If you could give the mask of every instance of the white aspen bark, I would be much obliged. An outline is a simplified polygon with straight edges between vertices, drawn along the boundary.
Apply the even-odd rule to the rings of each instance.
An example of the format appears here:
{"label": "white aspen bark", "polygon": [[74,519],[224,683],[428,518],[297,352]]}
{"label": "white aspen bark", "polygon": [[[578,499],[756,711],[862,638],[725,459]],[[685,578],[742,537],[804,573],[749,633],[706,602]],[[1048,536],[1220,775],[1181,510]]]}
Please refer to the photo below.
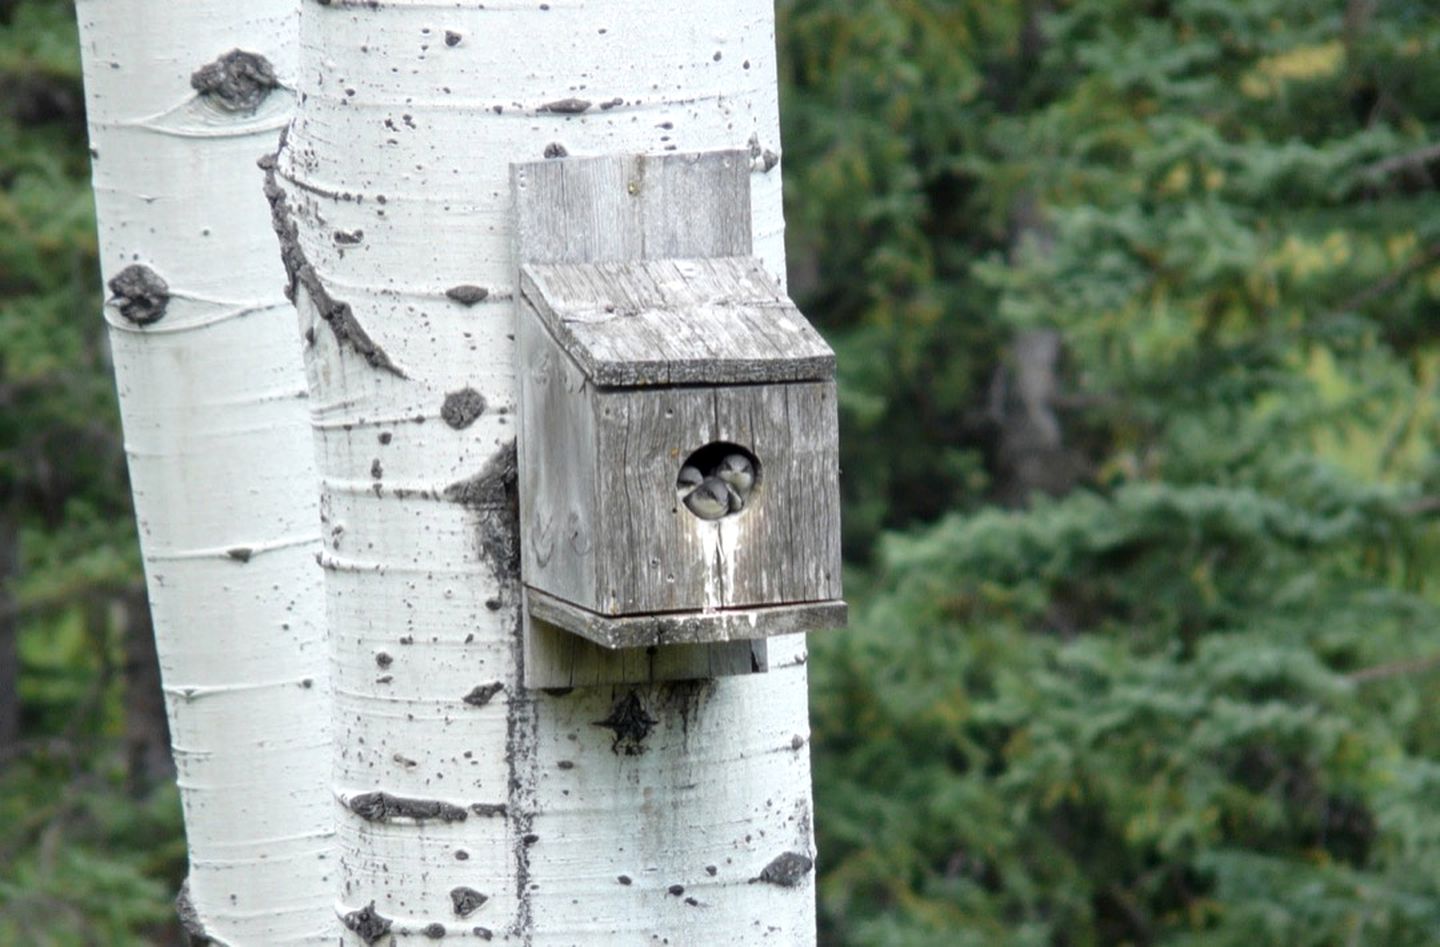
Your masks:
{"label": "white aspen bark", "polygon": [[682,684],[531,693],[523,690],[514,501],[514,286],[508,165],[543,156],[752,148],[756,251],[778,278],[784,273],[773,12],[770,0],[577,0],[432,3],[419,0],[311,0],[302,5],[298,114],[266,182],[304,329],[322,489],[323,544],[335,692],[338,904],[347,943],[423,943],[440,936],[539,944],[806,944],[816,937],[804,639],[774,639],[769,673]]}
{"label": "white aspen bark", "polygon": [[282,295],[284,282],[254,161],[274,144],[293,109],[295,0],[78,0],[103,274],[113,295],[106,307],[140,537],[189,843],[190,876],[180,900],[181,917],[194,940],[224,944],[273,945],[330,943],[333,933],[333,816],[328,787],[330,707],[320,574],[314,563],[318,524],[306,394],[293,308]]}

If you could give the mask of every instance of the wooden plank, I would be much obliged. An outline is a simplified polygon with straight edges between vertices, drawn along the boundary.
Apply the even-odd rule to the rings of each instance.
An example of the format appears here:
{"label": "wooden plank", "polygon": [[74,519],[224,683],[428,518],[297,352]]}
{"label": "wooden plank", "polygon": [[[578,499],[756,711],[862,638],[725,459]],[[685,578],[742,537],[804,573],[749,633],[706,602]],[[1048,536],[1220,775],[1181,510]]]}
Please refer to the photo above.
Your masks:
{"label": "wooden plank", "polygon": [[843,627],[847,620],[847,605],[842,601],[814,602],[720,611],[638,615],[606,616],[584,609],[535,589],[526,589],[527,610],[533,620],[555,626],[618,654],[633,654],[646,648],[748,641],[780,635],[809,632]]}
{"label": "wooden plank", "polygon": [[578,635],[536,617],[527,605],[525,612],[524,657],[525,686],[529,688],[567,688],[613,684],[638,684],[696,680],[768,671],[768,645],[764,639],[731,641],[711,644],[674,644],[616,650],[606,648]]}
{"label": "wooden plank", "polygon": [[545,263],[731,256],[747,256],[752,252],[749,154],[743,150],[663,155],[613,155],[532,162],[511,166],[517,257],[522,263]]}
{"label": "wooden plank", "polygon": [[761,459],[763,479],[754,504],[768,514],[758,520],[738,552],[731,582],[731,601],[810,601],[842,598],[841,510],[838,477],[838,408],[835,382],[763,387],[758,399],[751,393],[758,389],[724,387],[716,389],[716,440],[758,445],[750,449]]}
{"label": "wooden plank", "polygon": [[583,374],[521,302],[517,323],[517,344],[521,365],[519,411],[520,435],[518,457],[519,467],[522,577],[531,584],[557,590],[578,601],[592,601],[596,595],[596,514],[600,481],[596,467],[598,456],[596,426]]}
{"label": "wooden plank", "polygon": [[836,361],[832,350],[753,257],[535,265],[522,266],[520,289],[558,343],[573,356],[592,381],[601,386],[660,386],[682,384],[772,383],[833,378]]}
{"label": "wooden plank", "polygon": [[[841,599],[837,425],[834,382],[811,383],[706,388],[620,389],[594,391],[600,504],[594,531],[604,546],[594,559],[597,575],[593,598],[552,590],[565,599],[610,616]],[[681,464],[696,449],[714,442],[731,442],[749,450],[759,461],[758,483],[744,511],[715,521],[697,519],[680,501],[673,486]]]}

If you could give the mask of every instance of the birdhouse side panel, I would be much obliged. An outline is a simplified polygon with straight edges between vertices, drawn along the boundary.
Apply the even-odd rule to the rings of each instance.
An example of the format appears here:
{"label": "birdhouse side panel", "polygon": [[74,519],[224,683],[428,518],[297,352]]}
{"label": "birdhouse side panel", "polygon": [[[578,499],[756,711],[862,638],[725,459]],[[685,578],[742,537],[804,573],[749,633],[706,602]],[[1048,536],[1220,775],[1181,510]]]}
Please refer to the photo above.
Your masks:
{"label": "birdhouse side panel", "polygon": [[[840,597],[836,426],[833,382],[596,390],[601,503],[597,531],[612,554],[597,556],[598,592],[604,615],[628,615],[670,611],[700,611],[836,599]],[[705,519],[688,507],[676,481],[684,463],[698,453],[714,460],[729,454],[730,444],[756,459],[755,481],[739,509],[717,519]]]}
{"label": "birdhouse side panel", "polygon": [[597,557],[605,552],[597,548],[596,519],[597,493],[597,438],[590,385],[576,364],[556,343],[525,303],[518,313],[517,340],[520,350],[520,408],[522,431],[519,459],[522,573],[526,584],[587,608],[596,607]]}

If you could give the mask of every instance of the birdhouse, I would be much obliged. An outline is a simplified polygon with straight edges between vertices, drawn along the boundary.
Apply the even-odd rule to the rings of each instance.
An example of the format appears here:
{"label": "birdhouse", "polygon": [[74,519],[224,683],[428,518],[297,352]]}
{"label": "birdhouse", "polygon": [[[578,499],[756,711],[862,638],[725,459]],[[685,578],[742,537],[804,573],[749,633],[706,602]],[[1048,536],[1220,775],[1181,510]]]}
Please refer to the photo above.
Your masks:
{"label": "birdhouse", "polygon": [[520,259],[517,340],[521,420],[519,458],[522,574],[527,607],[530,685],[554,687],[764,671],[764,638],[843,625],[847,614],[841,591],[836,401],[833,353],[750,251],[749,157],[741,151],[697,155],[629,156],[540,162],[513,168]]}

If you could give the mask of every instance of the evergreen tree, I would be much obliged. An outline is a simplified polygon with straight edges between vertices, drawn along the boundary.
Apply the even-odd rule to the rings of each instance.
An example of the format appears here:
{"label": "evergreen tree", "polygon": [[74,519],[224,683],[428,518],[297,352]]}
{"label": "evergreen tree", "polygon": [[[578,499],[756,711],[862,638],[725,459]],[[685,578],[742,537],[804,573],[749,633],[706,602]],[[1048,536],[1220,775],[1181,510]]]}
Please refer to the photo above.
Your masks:
{"label": "evergreen tree", "polygon": [[[789,145],[797,240],[820,265],[810,310],[830,322],[844,355],[853,551],[879,560],[855,630],[817,642],[815,659],[822,905],[833,942],[877,944],[1430,944],[1440,927],[1433,678],[1436,618],[1436,301],[1440,296],[1434,97],[1440,22],[1425,5],[1084,1],[1052,4],[788,4],[785,25],[793,85]],[[1064,496],[1004,511],[983,504],[1016,498],[1017,453],[1034,447],[1024,427],[1050,422],[1062,437],[1045,461],[1075,465]],[[966,509],[907,535],[875,535],[949,506]],[[1035,338],[1059,338],[1065,357],[1027,365]]]}

